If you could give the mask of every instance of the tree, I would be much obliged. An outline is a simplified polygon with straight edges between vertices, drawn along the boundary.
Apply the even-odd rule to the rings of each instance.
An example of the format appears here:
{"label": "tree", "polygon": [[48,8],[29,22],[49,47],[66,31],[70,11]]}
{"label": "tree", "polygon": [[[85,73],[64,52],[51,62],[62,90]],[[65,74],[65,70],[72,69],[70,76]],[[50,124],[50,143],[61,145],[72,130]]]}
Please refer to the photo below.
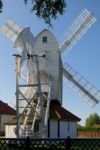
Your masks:
{"label": "tree", "polygon": [[1,0],[0,1],[0,14],[2,12],[3,4]]}
{"label": "tree", "polygon": [[92,127],[96,124],[100,124],[100,117],[97,113],[93,113],[95,114],[92,114],[86,119],[85,124],[86,127]]}
{"label": "tree", "polygon": [[[31,0],[32,6],[31,10],[33,11],[31,12],[35,12],[35,13],[38,17],[43,19],[45,22],[46,23],[50,25],[51,25],[51,21],[52,19],[56,19],[58,16],[58,14],[63,15],[65,10],[66,5],[65,0]],[[3,4],[2,0],[0,0],[0,12],[2,12]],[[27,2],[30,0],[24,0],[24,3],[27,4]]]}

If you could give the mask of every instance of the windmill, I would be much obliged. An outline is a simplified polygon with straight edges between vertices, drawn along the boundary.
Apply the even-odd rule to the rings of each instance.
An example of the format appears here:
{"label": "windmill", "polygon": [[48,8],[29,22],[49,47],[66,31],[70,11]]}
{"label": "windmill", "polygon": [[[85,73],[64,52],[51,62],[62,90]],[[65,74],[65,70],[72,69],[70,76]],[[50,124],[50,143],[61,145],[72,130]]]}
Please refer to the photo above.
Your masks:
{"label": "windmill", "polygon": [[30,31],[30,28],[24,28],[17,25],[13,20],[9,19],[6,23],[1,29],[1,33],[2,32],[14,42],[14,47],[18,49],[19,54],[14,55],[16,58],[16,99],[17,121],[17,137],[22,137],[29,136],[42,138],[47,137],[47,133],[48,123],[47,121],[49,116],[50,102],[56,99],[62,104],[62,76],[64,75],[67,80],[69,85],[84,99],[89,103],[92,107],[99,102],[100,98],[100,91],[98,90],[91,84],[82,76],[66,62],[63,64],[61,58],[61,54],[71,49],[78,41],[88,30],[96,20],[94,14],[90,12],[85,8],[75,20],[69,29],[69,30],[63,43],[59,46],[57,40],[54,36],[49,30],[45,29],[39,33],[35,38]]}

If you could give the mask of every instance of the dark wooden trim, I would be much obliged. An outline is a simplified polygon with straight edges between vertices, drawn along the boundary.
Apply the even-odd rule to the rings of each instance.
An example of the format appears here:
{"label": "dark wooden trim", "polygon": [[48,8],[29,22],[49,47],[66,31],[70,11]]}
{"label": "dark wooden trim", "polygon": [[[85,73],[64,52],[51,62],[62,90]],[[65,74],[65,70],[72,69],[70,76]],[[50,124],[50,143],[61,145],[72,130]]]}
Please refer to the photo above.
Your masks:
{"label": "dark wooden trim", "polygon": [[70,121],[68,121],[68,133],[70,130]]}

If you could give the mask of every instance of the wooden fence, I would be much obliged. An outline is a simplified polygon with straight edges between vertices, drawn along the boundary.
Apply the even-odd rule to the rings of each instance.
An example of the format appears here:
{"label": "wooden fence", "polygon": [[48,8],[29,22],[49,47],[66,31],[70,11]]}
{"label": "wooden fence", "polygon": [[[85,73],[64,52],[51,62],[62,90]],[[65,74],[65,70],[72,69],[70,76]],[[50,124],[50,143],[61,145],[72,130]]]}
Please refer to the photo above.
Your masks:
{"label": "wooden fence", "polygon": [[100,131],[78,131],[78,137],[81,138],[100,138]]}

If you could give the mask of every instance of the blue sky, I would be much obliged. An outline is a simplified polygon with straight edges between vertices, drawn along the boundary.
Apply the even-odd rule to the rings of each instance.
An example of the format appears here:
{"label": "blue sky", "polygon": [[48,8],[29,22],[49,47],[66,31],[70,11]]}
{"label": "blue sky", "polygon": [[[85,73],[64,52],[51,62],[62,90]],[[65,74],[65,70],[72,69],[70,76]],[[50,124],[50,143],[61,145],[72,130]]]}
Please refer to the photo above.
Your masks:
{"label": "blue sky", "polygon": [[[97,19],[96,23],[93,26],[84,37],[80,40],[76,46],[74,46],[72,50],[68,53],[66,57],[66,61],[73,67],[81,74],[86,77],[89,81],[99,89],[100,89],[100,41],[99,43],[100,31],[100,0],[69,0],[71,1],[67,1],[68,5],[66,11],[64,15],[59,17],[60,18],[54,21],[53,22],[53,28],[50,29],[54,34],[58,40],[59,44],[63,41],[65,37],[64,33],[73,20],[79,13],[82,9],[86,8],[94,13]],[[8,103],[12,103],[14,101],[15,97],[15,62],[14,57],[11,56],[15,53],[16,53],[16,49],[13,48],[13,43],[8,39],[1,33],[0,36],[0,99]],[[19,4],[17,0],[11,0],[8,2],[7,0],[3,0],[4,4],[4,7],[3,12],[0,16],[0,27],[2,27],[6,21],[10,18],[12,18],[15,22],[23,27],[27,27],[27,26],[31,28],[31,32],[36,36],[39,32],[45,28],[49,28],[48,27],[44,22],[44,21],[38,18],[32,13],[30,11],[30,2],[26,7],[23,3],[23,0],[19,0]],[[96,112],[100,115],[100,103],[93,108],[92,108],[83,100],[67,86],[66,80],[64,80],[63,89],[63,106],[70,111],[82,119],[81,123],[83,124],[87,116],[92,113]]]}

